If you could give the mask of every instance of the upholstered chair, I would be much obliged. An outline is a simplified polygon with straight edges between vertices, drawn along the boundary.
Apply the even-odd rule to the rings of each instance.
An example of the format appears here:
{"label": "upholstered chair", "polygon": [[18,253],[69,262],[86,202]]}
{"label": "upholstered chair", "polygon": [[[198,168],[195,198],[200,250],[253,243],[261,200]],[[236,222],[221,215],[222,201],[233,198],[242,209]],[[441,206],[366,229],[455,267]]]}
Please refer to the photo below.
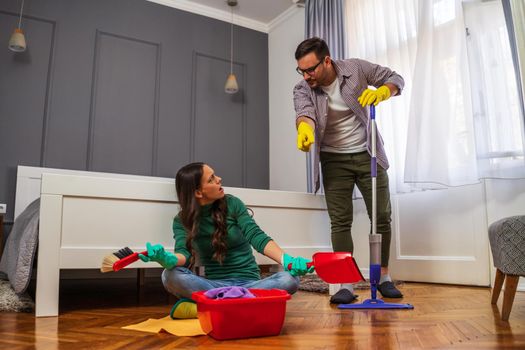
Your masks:
{"label": "upholstered chair", "polygon": [[497,268],[491,303],[496,304],[504,282],[505,282],[505,289],[501,314],[502,320],[508,321],[520,276],[525,276],[525,216],[515,216],[505,218],[491,224],[489,228],[489,239],[495,267]]}

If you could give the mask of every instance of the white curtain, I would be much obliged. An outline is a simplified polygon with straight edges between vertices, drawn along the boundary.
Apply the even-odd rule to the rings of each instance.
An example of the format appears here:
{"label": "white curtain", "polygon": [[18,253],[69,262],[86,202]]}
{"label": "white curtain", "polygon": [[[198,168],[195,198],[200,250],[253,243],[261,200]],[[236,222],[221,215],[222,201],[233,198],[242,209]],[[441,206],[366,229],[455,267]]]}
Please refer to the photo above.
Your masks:
{"label": "white curtain", "polygon": [[469,63],[472,91],[473,114],[478,165],[478,174],[480,178],[520,178],[525,177],[525,169],[523,155],[523,120],[520,100],[521,96],[518,90],[515,71],[513,67],[510,45],[503,9],[500,1],[470,2],[465,4],[465,23],[468,30],[467,41],[469,56]]}
{"label": "white curtain", "polygon": [[[392,191],[402,192],[417,188],[436,188],[476,183],[484,177],[521,177],[525,174],[523,160],[523,118],[520,112],[504,19],[500,1],[487,2],[492,8],[484,12],[492,15],[490,19],[476,13],[468,16],[472,23],[467,35],[462,0],[346,0],[346,24],[349,41],[347,57],[360,57],[394,69],[404,77],[406,84],[402,95],[378,106],[377,117],[391,164],[390,174]],[[481,1],[469,1],[465,6],[475,3],[482,6]]]}
{"label": "white curtain", "polygon": [[472,114],[468,64],[463,16],[461,1],[455,0],[436,0],[432,1],[419,1],[419,12],[417,42],[417,52],[412,83],[413,87],[410,103],[406,162],[405,171],[405,181],[416,183],[431,183],[454,186],[474,183],[478,182],[476,155]]}
{"label": "white curtain", "polygon": [[402,75],[406,84],[402,94],[378,105],[376,112],[377,124],[383,138],[390,165],[389,173],[391,192],[399,192],[410,190],[410,186],[404,183],[404,173],[406,148],[408,117],[410,98],[413,87],[412,80],[414,63],[416,54],[417,14],[417,0],[346,0],[346,26],[348,42],[346,57],[358,57],[388,67]]}

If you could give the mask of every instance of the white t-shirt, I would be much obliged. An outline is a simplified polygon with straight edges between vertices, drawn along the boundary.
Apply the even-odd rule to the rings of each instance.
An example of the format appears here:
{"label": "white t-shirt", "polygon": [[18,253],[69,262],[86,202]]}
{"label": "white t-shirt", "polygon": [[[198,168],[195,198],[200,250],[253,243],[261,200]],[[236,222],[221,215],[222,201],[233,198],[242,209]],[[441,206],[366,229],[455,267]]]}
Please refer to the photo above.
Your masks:
{"label": "white t-shirt", "polygon": [[343,99],[340,92],[340,84],[337,78],[328,86],[321,86],[321,88],[328,96],[328,110],[327,123],[321,146],[321,151],[336,153],[354,153],[361,152],[366,150],[366,129],[353,113]]}

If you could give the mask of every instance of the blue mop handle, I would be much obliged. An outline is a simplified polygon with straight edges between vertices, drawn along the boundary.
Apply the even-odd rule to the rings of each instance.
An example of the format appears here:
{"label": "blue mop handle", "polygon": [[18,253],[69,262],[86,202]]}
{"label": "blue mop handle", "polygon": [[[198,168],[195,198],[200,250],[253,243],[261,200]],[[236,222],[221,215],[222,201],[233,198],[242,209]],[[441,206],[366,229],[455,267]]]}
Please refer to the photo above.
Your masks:
{"label": "blue mop handle", "polygon": [[377,177],[377,169],[376,146],[376,130],[375,107],[372,103],[369,107],[370,109],[370,116],[371,148],[371,166],[372,188],[372,204],[373,202],[372,211],[372,219],[371,217],[372,225],[372,234],[376,234],[376,230],[377,210],[376,199],[377,201],[376,183]]}
{"label": "blue mop handle", "polygon": [[376,139],[377,132],[375,114],[375,107],[372,103],[369,107],[370,119],[371,145],[371,167],[372,189],[372,203],[371,234],[369,238],[370,250],[370,276],[371,294],[372,300],[376,300],[377,287],[379,284],[381,272],[381,250],[382,238],[380,234],[377,234],[377,192],[376,188],[377,172],[376,143]]}
{"label": "blue mop handle", "polygon": [[371,294],[371,298],[372,300],[376,300],[377,296],[377,289],[379,285],[381,273],[381,265],[379,264],[372,264],[371,262],[370,267],[370,280]]}

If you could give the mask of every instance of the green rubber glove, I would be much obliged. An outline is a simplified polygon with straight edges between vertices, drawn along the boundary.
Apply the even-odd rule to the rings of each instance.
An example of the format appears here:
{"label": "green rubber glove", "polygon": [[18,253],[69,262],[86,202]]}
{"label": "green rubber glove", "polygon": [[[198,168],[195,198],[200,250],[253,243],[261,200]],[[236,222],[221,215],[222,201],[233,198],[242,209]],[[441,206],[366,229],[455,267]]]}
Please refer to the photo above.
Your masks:
{"label": "green rubber glove", "polygon": [[390,90],[387,86],[383,85],[375,90],[369,89],[365,89],[359,98],[358,97],[358,102],[364,107],[373,103],[375,107],[381,102],[387,100],[391,94]]}
{"label": "green rubber glove", "polygon": [[[301,276],[314,271],[314,266],[308,267],[307,264],[312,261],[301,257],[293,257],[285,253],[283,256],[283,266],[284,270],[289,272],[293,276]],[[288,268],[291,263],[290,269]]]}
{"label": "green rubber glove", "polygon": [[297,145],[298,149],[304,152],[308,152],[310,149],[311,143],[312,145],[315,141],[314,130],[307,122],[302,122],[298,125],[297,134]]}
{"label": "green rubber glove", "polygon": [[149,262],[153,261],[158,263],[164,268],[169,270],[173,268],[177,265],[178,260],[177,256],[170,252],[165,251],[164,247],[160,244],[152,245],[149,241],[146,244],[147,253],[148,255],[146,256],[142,254],[138,254],[138,257],[144,262]]}

